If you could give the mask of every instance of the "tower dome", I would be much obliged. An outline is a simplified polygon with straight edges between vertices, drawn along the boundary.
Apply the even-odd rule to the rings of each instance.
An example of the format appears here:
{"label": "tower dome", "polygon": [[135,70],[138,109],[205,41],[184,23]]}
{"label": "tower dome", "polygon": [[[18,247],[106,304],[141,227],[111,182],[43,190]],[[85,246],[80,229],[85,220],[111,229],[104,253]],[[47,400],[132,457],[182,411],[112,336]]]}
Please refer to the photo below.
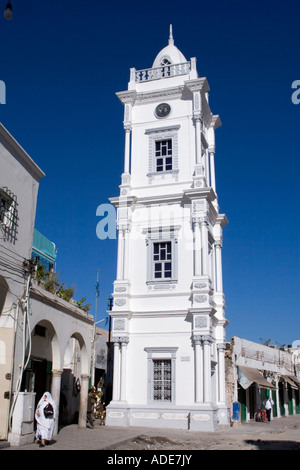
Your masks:
{"label": "tower dome", "polygon": [[187,62],[186,58],[184,56],[178,48],[174,45],[174,41],[172,31],[172,25],[170,25],[170,32],[168,46],[164,47],[158,54],[156,57],[152,66],[152,68],[155,68],[167,65],[176,64]]}

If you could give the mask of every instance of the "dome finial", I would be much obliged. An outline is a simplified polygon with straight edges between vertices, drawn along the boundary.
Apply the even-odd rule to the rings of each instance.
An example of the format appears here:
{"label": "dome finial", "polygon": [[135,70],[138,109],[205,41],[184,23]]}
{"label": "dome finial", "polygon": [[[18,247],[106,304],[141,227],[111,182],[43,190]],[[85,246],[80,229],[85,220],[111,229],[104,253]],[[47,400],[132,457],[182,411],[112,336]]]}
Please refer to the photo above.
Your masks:
{"label": "dome finial", "polygon": [[172,24],[170,24],[170,28],[169,41],[169,45],[174,45],[174,42],[172,28]]}

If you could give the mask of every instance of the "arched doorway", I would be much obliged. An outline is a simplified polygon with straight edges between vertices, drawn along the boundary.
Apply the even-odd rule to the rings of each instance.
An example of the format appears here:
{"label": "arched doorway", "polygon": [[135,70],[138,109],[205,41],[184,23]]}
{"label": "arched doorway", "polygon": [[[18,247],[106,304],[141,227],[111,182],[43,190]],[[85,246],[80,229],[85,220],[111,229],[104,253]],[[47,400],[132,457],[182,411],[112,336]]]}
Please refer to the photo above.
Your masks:
{"label": "arched doorway", "polygon": [[21,391],[34,392],[36,393],[35,400],[35,407],[45,391],[51,391],[52,381],[52,369],[60,369],[61,357],[58,340],[55,329],[52,323],[47,320],[42,320],[33,327],[31,334],[30,343],[27,344],[27,356],[30,353],[28,364],[24,372],[21,387]]}
{"label": "arched doorway", "polygon": [[85,340],[79,332],[74,332],[70,337],[65,347],[64,353],[63,370],[61,380],[60,409],[60,425],[64,425],[72,423],[76,423],[80,424],[86,414],[84,410],[85,404],[85,395],[87,400],[88,388],[88,380],[90,376],[90,360],[87,349]]}

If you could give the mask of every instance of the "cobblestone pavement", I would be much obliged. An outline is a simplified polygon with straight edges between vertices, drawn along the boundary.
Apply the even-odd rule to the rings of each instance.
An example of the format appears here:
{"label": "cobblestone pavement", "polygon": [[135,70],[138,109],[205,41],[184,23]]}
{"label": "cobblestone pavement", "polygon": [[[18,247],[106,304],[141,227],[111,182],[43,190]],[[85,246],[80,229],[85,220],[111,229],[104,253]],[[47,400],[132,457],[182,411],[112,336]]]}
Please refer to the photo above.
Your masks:
{"label": "cobblestone pavement", "polygon": [[269,423],[261,423],[252,421],[248,423],[237,424],[232,427],[212,432],[197,432],[185,430],[180,430],[134,427],[114,427],[100,426],[97,420],[94,428],[79,429],[76,424],[63,427],[48,446],[40,449],[37,443],[16,447],[2,447],[2,450],[38,450],[44,452],[51,450],[84,450],[137,451],[143,450],[154,451],[226,450],[300,450],[300,415],[297,415],[274,419]]}

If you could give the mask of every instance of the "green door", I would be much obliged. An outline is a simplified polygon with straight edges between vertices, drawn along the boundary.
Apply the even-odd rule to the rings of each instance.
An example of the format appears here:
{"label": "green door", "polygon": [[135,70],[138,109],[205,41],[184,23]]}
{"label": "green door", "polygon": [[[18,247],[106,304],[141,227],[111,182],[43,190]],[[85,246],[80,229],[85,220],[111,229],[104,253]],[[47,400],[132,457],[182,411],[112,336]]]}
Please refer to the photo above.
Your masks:
{"label": "green door", "polygon": [[276,390],[273,390],[272,393],[272,398],[274,402],[273,411],[273,416],[274,418],[278,417],[277,408],[277,397]]}
{"label": "green door", "polygon": [[279,385],[279,400],[280,414],[281,416],[285,416],[284,396],[284,384],[283,382],[279,382],[278,387]]}
{"label": "green door", "polygon": [[295,400],[296,410],[296,414],[300,414],[300,395],[299,397],[300,393],[299,388],[298,386],[298,390],[295,391]]}
{"label": "green door", "polygon": [[246,398],[246,390],[241,387],[239,388],[238,389],[238,400],[241,405],[241,421],[246,421],[247,417],[247,413]]}
{"label": "green door", "polygon": [[294,414],[293,407],[293,395],[292,388],[290,384],[288,384],[287,392],[288,396],[288,409],[289,415],[293,415]]}

